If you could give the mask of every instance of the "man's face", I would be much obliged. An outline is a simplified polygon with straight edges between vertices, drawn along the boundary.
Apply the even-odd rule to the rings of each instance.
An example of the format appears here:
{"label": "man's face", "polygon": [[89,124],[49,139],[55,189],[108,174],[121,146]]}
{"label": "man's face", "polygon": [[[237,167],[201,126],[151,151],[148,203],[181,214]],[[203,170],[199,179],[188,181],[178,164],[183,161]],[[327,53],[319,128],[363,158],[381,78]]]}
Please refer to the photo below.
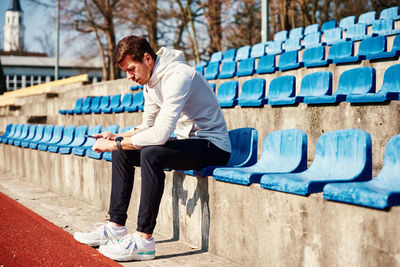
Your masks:
{"label": "man's face", "polygon": [[127,75],[127,79],[129,79],[133,81],[142,85],[146,84],[149,80],[151,76],[154,65],[154,61],[153,58],[148,54],[146,52],[143,58],[143,62],[134,61],[130,55],[126,55],[123,59],[119,64],[119,66]]}

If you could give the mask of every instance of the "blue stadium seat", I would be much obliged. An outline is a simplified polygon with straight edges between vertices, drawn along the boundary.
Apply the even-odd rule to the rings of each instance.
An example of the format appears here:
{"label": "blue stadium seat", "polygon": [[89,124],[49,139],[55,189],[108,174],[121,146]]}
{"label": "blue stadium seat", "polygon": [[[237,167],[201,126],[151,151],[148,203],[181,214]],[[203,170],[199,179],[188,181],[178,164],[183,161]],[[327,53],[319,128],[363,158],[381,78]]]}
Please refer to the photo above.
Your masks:
{"label": "blue stadium seat", "polygon": [[[86,138],[86,140],[81,146],[77,146],[72,148],[71,153],[78,156],[85,156],[87,150],[91,148],[94,144],[96,141],[96,139],[92,138]],[[102,125],[97,125],[92,127],[88,130],[88,135],[91,136],[101,133]]]}
{"label": "blue stadium seat", "polygon": [[74,114],[74,110],[81,110],[82,108],[83,102],[83,98],[78,98],[76,101],[74,109],[70,110],[64,110],[60,109],[59,112],[59,114],[66,115],[70,115]]}
{"label": "blue stadium seat", "polygon": [[8,133],[7,134],[7,130],[0,138],[0,142],[3,143],[7,143],[7,138],[11,138],[15,133],[15,132],[17,125],[18,124],[12,124],[10,129]]}
{"label": "blue stadium seat", "polygon": [[[112,161],[112,152],[103,152],[103,154],[102,159],[108,161]],[[123,133],[128,131],[134,127],[135,126],[129,126],[122,128],[120,132],[118,133]]]}
{"label": "blue stadium seat", "polygon": [[32,124],[29,130],[29,133],[27,137],[23,139],[17,140],[14,141],[13,145],[16,146],[20,147],[22,142],[25,141],[29,141],[33,139],[35,137],[37,125],[35,123],[33,126]]}
{"label": "blue stadium seat", "polygon": [[362,23],[368,25],[372,25],[373,23],[376,19],[376,13],[375,11],[372,11],[364,13],[359,16],[358,23]]}
{"label": "blue stadium seat", "polygon": [[327,21],[323,23],[322,22],[321,28],[321,32],[325,32],[327,30],[333,29],[337,27],[337,21],[335,20],[329,20],[331,21]]}
{"label": "blue stadium seat", "polygon": [[329,52],[327,60],[328,60],[328,63],[340,64],[360,61],[363,57],[358,56],[354,56],[354,45],[353,41],[342,41],[331,46]]}
{"label": "blue stadium seat", "polygon": [[267,48],[267,53],[268,55],[272,55],[281,54],[283,52],[282,47],[282,41],[272,41],[274,42],[270,42]]}
{"label": "blue stadium seat", "polygon": [[238,77],[247,76],[253,75],[255,71],[255,58],[249,58],[247,59],[241,60],[239,63],[236,74]]}
{"label": "blue stadium seat", "polygon": [[382,59],[391,58],[395,55],[391,54],[393,53],[387,52],[387,41],[385,36],[378,36],[376,37],[370,37],[365,39],[361,41],[359,48],[358,55],[359,56],[368,60],[377,60]]}
{"label": "blue stadium seat", "polygon": [[400,34],[398,35],[394,38],[391,52],[390,53],[394,56],[392,57],[400,56]]}
{"label": "blue stadium seat", "polygon": [[266,53],[266,48],[267,44],[265,43],[258,43],[254,45],[253,45],[251,49],[250,57],[253,58],[258,58],[264,56]]}
{"label": "blue stadium seat", "polygon": [[356,20],[356,18],[353,14],[353,16],[349,16],[341,19],[339,23],[339,27],[343,29],[347,29],[355,24]]}
{"label": "blue stadium seat", "polygon": [[29,143],[29,147],[32,149],[37,149],[39,144],[40,143],[44,142],[48,142],[52,138],[55,126],[53,125],[48,125],[44,128],[44,132],[42,137],[38,142],[32,141]]}
{"label": "blue stadium seat", "polygon": [[219,103],[221,107],[232,107],[236,105],[237,105],[238,89],[238,81],[234,80],[232,80],[223,83],[219,85],[217,93],[217,98]]}
{"label": "blue stadium seat", "polygon": [[65,127],[64,130],[62,138],[59,143],[53,144],[48,146],[47,150],[50,152],[56,153],[58,152],[60,147],[66,146],[70,144],[73,141],[75,133],[76,127],[77,126],[67,126],[69,127]]}
{"label": "blue stadium seat", "polygon": [[89,96],[85,98],[83,102],[82,108],[74,109],[74,114],[78,115],[81,114],[86,114],[90,113],[90,109],[92,102],[93,97]]}
{"label": "blue stadium seat", "polygon": [[310,48],[309,48],[305,50],[303,54],[302,61],[305,67],[315,67],[324,66],[328,65],[328,61],[325,58],[325,46],[318,46]]}
{"label": "blue stadium seat", "polygon": [[132,104],[133,98],[133,93],[128,93],[124,95],[122,100],[119,106],[115,107],[112,108],[112,112],[115,113],[119,113],[123,112],[125,108],[130,106]]}
{"label": "blue stadium seat", "polygon": [[363,40],[364,39],[368,37],[367,32],[367,25],[362,23],[358,23],[351,26],[346,30],[346,40],[357,41]]}
{"label": "blue stadium seat", "polygon": [[134,86],[130,86],[130,90],[132,91],[139,90],[139,86],[137,85],[132,85]]}
{"label": "blue stadium seat", "polygon": [[[89,114],[93,112],[92,110],[97,110],[100,104],[101,97],[100,96],[96,96],[91,98],[90,105],[87,107],[84,105],[82,109],[82,113],[85,114]],[[86,98],[85,101],[83,102],[86,102]]]}
{"label": "blue stadium seat", "polygon": [[109,106],[101,109],[101,112],[106,113],[108,114],[113,112],[113,108],[119,107],[121,104],[121,94],[117,94],[117,95],[112,96]]}
{"label": "blue stadium seat", "polygon": [[338,87],[336,91],[333,95],[312,96],[308,96],[305,100],[309,104],[319,104],[336,103],[341,102],[346,100],[346,96],[351,93],[362,94],[371,93],[375,93],[375,69],[370,67],[359,67],[344,71],[339,78]]}
{"label": "blue stadium seat", "polygon": [[28,124],[24,124],[21,130],[21,131],[20,135],[10,139],[8,141],[9,144],[14,145],[15,141],[18,141],[23,140],[28,136],[30,127],[32,125]]}
{"label": "blue stadium seat", "polygon": [[334,29],[325,30],[323,36],[322,41],[322,45],[331,45],[339,42],[342,41],[342,29],[340,28],[332,28]]}
{"label": "blue stadium seat", "polygon": [[72,148],[82,146],[85,142],[87,138],[85,136],[88,132],[88,127],[89,126],[85,125],[77,128],[76,128],[74,137],[72,141],[72,142],[67,145],[63,146],[60,146],[59,151],[57,151],[61,154],[70,154],[72,150]]}
{"label": "blue stadium seat", "polygon": [[278,31],[280,32],[275,33],[274,37],[274,41],[280,41],[278,42],[285,41],[288,37],[288,31],[284,30],[282,31]]}
{"label": "blue stadium seat", "polygon": [[[2,138],[7,138],[7,137],[10,133],[14,125],[15,124],[8,124],[7,123],[6,128],[3,134],[3,135],[0,136],[0,143]],[[14,128],[15,130],[15,127]]]}
{"label": "blue stadium seat", "polygon": [[301,44],[301,39],[299,38],[290,38],[285,41],[284,49],[286,52],[289,51],[297,51],[302,49],[304,47]]}
{"label": "blue stadium seat", "polygon": [[314,32],[316,33],[311,33],[305,36],[302,43],[305,48],[309,48],[322,45],[321,44],[321,33],[319,32]]}
{"label": "blue stadium seat", "polygon": [[204,75],[205,65],[201,65],[203,66],[196,66],[195,69],[197,71],[201,74]]}
{"label": "blue stadium seat", "polygon": [[214,93],[215,93],[216,89],[216,84],[214,83],[209,83],[210,86]]}
{"label": "blue stadium seat", "polygon": [[347,102],[354,103],[383,102],[389,100],[399,100],[400,90],[400,64],[396,64],[391,66],[387,68],[384,75],[383,82],[381,89],[377,93],[355,94],[349,94],[346,99]]}
{"label": "blue stadium seat", "polygon": [[296,69],[303,66],[303,63],[298,61],[298,51],[289,51],[282,53],[279,58],[278,67],[278,68],[280,71],[284,71],[294,69]]}
{"label": "blue stadium seat", "polygon": [[303,103],[308,103],[308,97],[313,96],[332,95],[332,73],[327,71],[320,71],[314,73],[308,74],[304,76],[301,82],[301,87],[299,92],[296,97],[296,103],[305,102]]}
{"label": "blue stadium seat", "polygon": [[282,76],[275,78],[270,82],[268,94],[266,98],[269,105],[287,105],[295,103],[295,95],[296,85],[295,87],[296,80],[295,76],[291,75],[285,75],[287,76]]}
{"label": "blue stadium seat", "polygon": [[304,37],[303,32],[303,27],[296,27],[298,28],[294,28],[289,31],[289,39],[302,39]]}
{"label": "blue stadium seat", "polygon": [[399,11],[400,11],[399,7],[391,7],[389,8],[383,9],[380,14],[380,19],[391,19],[396,20],[400,19],[400,16]]}
{"label": "blue stadium seat", "polygon": [[211,80],[216,79],[219,73],[219,62],[211,62],[213,63],[209,63],[205,71],[204,77],[208,80]]}
{"label": "blue stadium seat", "polygon": [[268,173],[291,173],[304,171],[307,167],[307,136],[303,131],[296,129],[288,129],[269,133],[264,139],[261,157],[254,165],[247,167],[238,167],[218,168],[213,171],[213,178],[216,180],[228,182],[237,184],[248,185],[252,183],[259,183],[262,175]]}
{"label": "blue stadium seat", "polygon": [[38,125],[36,129],[35,136],[31,139],[28,140],[28,139],[22,141],[21,143],[21,147],[27,148],[31,142],[38,142],[43,138],[44,128],[45,130],[45,125],[41,124],[39,125]]}
{"label": "blue stadium seat", "polygon": [[237,49],[234,48],[230,49],[226,51],[225,51],[222,62],[230,61],[234,61],[236,56],[236,50]]}
{"label": "blue stadium seat", "polygon": [[275,55],[266,55],[259,58],[257,67],[256,72],[258,74],[272,73],[276,71],[275,59]]}
{"label": "blue stadium seat", "polygon": [[97,107],[92,108],[92,113],[99,114],[101,113],[103,109],[107,108],[110,104],[110,97],[111,99],[110,95],[105,95],[107,96],[102,96],[100,102],[99,106]]}
{"label": "blue stadium seat", "polygon": [[54,127],[52,138],[47,142],[42,142],[42,141],[38,143],[37,149],[43,151],[47,151],[48,146],[56,144],[62,140],[64,130],[64,126],[63,125],[59,125]]}
{"label": "blue stadium seat", "polygon": [[323,192],[323,197],[329,200],[342,202],[379,209],[386,209],[391,207],[400,205],[400,177],[399,173],[400,155],[400,135],[396,135],[390,139],[386,146],[383,166],[381,170],[375,178],[369,181],[348,183],[333,183],[325,186]]}
{"label": "blue stadium seat", "polygon": [[262,188],[302,195],[308,195],[313,193],[322,192],[325,185],[329,183],[340,182],[365,181],[371,179],[372,173],[372,160],[371,137],[367,132],[356,129],[344,129],[323,134],[317,141],[315,151],[314,159],[310,167],[303,172],[297,173],[275,174],[265,174],[261,177],[260,184]]}
{"label": "blue stadium seat", "polygon": [[218,63],[222,60],[223,56],[223,53],[220,51],[216,51],[218,52],[214,52],[211,56],[209,63],[211,63],[218,62]]}
{"label": "blue stadium seat", "polygon": [[[104,152],[102,152],[98,153],[94,151],[90,148],[85,151],[85,155],[91,158],[98,159],[102,159]],[[118,133],[119,125],[112,125],[105,128],[104,128],[103,132],[110,132],[115,134]]]}
{"label": "blue stadium seat", "polygon": [[305,36],[309,34],[319,32],[319,24],[313,24],[306,26],[304,32],[304,34]]}
{"label": "blue stadium seat", "polygon": [[268,102],[265,99],[265,80],[262,78],[252,78],[254,79],[247,80],[244,82],[241,88],[241,92],[239,97],[238,100],[238,105],[244,107],[257,107],[262,106]]}
{"label": "blue stadium seat", "polygon": [[236,72],[236,68],[237,62],[235,61],[226,61],[228,62],[223,62],[222,65],[220,72],[218,76],[219,79],[223,79],[232,78],[235,76]]}
{"label": "blue stadium seat", "polygon": [[2,143],[7,144],[9,139],[15,138],[16,137],[20,135],[21,133],[22,128],[23,124],[15,124],[15,126],[10,130],[12,130],[8,136],[7,137],[3,137],[2,139]]}
{"label": "blue stadium seat", "polygon": [[124,110],[128,112],[133,112],[141,110],[143,110],[144,104],[144,98],[143,91],[138,91],[133,97],[133,99],[131,104],[129,107],[125,107]]}
{"label": "blue stadium seat", "polygon": [[[237,128],[229,131],[229,136],[231,143],[231,153],[230,158],[228,162],[224,167],[244,167],[253,165],[257,160],[257,143],[258,137],[257,130],[250,128]],[[213,175],[213,171],[217,168],[223,166],[208,166],[200,170],[187,170],[183,172],[186,174],[196,176],[209,176]]]}
{"label": "blue stadium seat", "polygon": [[239,61],[244,60],[248,58],[249,58],[250,54],[250,51],[251,47],[249,46],[244,46],[239,48],[238,49],[236,55],[236,59],[234,60]]}
{"label": "blue stadium seat", "polygon": [[393,20],[391,19],[384,19],[386,20],[379,19],[381,20],[376,20],[372,25],[372,31],[371,29],[372,35],[373,36],[385,36],[394,35],[400,33],[400,30],[395,29],[395,25]]}

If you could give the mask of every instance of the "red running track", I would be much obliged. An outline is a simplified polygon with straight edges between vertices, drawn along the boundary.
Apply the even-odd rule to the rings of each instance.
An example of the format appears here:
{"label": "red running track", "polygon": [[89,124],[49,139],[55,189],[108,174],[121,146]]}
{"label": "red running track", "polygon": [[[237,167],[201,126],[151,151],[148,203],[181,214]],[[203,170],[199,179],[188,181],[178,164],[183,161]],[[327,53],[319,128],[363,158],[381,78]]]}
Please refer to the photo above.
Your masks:
{"label": "red running track", "polygon": [[52,223],[41,217],[14,200],[0,192],[0,266],[68,266],[121,266],[120,264],[100,254],[97,250],[86,245],[81,244],[74,240],[72,236]]}

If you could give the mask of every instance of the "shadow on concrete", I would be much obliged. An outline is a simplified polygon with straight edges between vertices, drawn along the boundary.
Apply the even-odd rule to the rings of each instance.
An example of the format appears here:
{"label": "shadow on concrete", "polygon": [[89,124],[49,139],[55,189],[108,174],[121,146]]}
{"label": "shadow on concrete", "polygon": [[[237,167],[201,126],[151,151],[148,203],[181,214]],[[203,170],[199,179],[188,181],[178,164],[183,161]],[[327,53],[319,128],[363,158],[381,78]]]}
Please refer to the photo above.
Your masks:
{"label": "shadow on concrete", "polygon": [[158,256],[157,255],[155,259],[165,259],[178,257],[187,256],[198,254],[204,253],[208,251],[206,251],[201,249],[200,250],[188,251],[190,252],[177,253],[165,255]]}

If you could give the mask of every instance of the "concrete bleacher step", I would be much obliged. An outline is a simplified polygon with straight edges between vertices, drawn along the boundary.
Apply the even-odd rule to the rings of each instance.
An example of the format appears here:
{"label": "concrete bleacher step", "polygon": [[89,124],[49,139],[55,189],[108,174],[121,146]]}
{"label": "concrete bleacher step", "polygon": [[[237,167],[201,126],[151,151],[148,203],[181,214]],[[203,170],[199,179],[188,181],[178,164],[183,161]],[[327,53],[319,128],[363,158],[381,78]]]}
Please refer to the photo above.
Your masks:
{"label": "concrete bleacher step", "polygon": [[[8,172],[0,170],[0,191],[12,198],[59,227],[71,234],[77,231],[90,231],[95,223],[106,221],[108,216],[106,211],[98,209],[75,199],[51,192],[42,187],[18,179],[12,174]],[[120,262],[124,266],[216,266],[240,266],[221,257],[214,255],[195,246],[182,242],[170,237],[155,233],[157,255],[155,260],[147,262]],[[135,228],[133,223],[127,225],[129,232],[133,232]]]}

